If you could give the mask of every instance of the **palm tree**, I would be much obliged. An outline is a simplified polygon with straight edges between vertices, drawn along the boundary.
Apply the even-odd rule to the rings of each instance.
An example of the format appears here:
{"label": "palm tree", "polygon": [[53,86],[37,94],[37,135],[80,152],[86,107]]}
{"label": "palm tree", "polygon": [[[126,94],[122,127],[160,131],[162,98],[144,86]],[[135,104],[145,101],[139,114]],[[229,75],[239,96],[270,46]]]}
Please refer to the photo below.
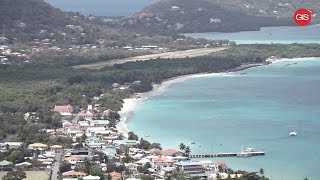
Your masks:
{"label": "palm tree", "polygon": [[263,180],[264,180],[264,169],[260,168],[259,172]]}
{"label": "palm tree", "polygon": [[186,147],[184,143],[181,143],[179,146],[180,150],[183,151],[184,151]]}
{"label": "palm tree", "polygon": [[190,147],[188,145],[185,149],[185,154],[188,158],[191,151]]}

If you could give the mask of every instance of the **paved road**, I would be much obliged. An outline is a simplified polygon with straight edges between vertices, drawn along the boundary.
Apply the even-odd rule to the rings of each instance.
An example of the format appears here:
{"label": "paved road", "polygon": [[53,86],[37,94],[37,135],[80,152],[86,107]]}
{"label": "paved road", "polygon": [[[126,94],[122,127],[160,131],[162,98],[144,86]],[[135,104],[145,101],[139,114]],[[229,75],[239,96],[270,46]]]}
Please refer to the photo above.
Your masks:
{"label": "paved road", "polygon": [[105,66],[111,66],[115,64],[122,64],[128,62],[136,61],[138,60],[143,61],[155,59],[159,58],[166,59],[182,58],[189,57],[194,57],[203,56],[220,51],[227,49],[229,47],[216,47],[214,48],[203,48],[193,49],[181,51],[168,52],[164,53],[155,54],[139,56],[122,59],[110,60],[111,61],[100,62],[89,64],[88,64],[73,66],[75,68],[82,68],[97,69],[101,68]]}
{"label": "paved road", "polygon": [[55,161],[53,167],[52,173],[51,180],[58,180],[58,176],[59,168],[62,158],[63,153],[62,155],[62,153],[57,153],[56,156]]}

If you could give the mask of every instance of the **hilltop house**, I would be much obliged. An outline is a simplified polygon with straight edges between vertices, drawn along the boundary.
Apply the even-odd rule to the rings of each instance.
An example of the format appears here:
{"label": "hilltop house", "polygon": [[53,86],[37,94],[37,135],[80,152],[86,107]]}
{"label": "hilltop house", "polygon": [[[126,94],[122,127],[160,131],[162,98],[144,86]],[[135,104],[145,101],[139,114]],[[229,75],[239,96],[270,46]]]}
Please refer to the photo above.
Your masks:
{"label": "hilltop house", "polygon": [[95,114],[92,110],[89,110],[84,113],[80,113],[78,114],[80,118],[82,118],[86,120],[93,120],[93,118]]}
{"label": "hilltop house", "polygon": [[72,115],[73,109],[73,107],[72,106],[68,104],[69,105],[57,105],[54,107],[54,111],[57,112],[58,112],[62,115]]}

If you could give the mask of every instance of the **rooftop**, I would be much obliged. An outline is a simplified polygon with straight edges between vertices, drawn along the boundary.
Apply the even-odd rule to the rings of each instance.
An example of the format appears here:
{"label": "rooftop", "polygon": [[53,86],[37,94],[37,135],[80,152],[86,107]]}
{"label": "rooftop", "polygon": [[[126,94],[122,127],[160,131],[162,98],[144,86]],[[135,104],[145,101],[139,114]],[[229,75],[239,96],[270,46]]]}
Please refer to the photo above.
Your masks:
{"label": "rooftop", "polygon": [[175,165],[184,166],[202,166],[202,164],[200,162],[196,161],[182,161],[174,164],[177,164]]}

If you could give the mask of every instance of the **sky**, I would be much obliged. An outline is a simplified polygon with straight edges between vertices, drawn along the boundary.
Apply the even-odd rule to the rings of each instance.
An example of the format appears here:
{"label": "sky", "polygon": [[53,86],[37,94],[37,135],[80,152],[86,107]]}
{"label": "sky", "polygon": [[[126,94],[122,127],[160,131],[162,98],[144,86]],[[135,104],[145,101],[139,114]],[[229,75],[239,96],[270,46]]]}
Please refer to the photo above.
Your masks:
{"label": "sky", "polygon": [[129,15],[140,10],[144,7],[157,1],[158,0],[44,0],[47,2],[58,8],[59,8],[65,11],[72,11],[79,12],[86,15],[93,14],[91,15],[104,16],[124,16]]}

